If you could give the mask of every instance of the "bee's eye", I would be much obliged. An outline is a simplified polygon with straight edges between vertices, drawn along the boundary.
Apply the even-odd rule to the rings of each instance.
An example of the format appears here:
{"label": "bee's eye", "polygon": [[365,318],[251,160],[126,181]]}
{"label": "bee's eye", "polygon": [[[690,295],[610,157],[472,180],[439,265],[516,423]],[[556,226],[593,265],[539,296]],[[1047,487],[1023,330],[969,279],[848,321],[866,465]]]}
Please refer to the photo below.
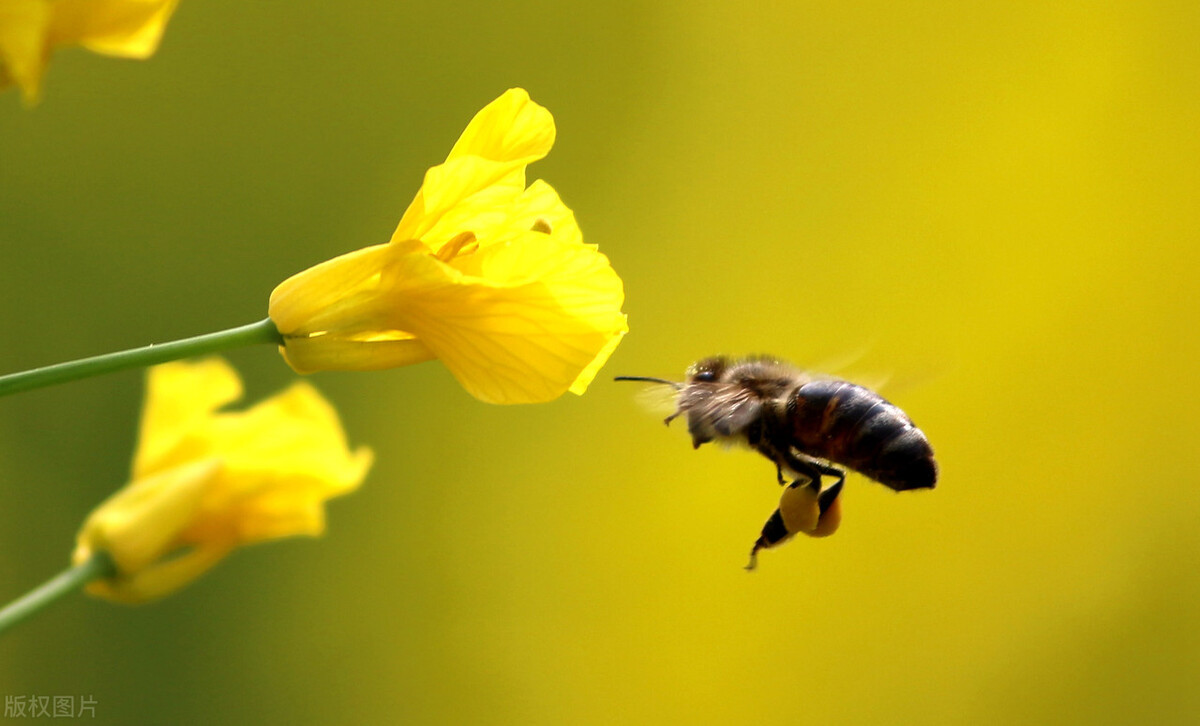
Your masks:
{"label": "bee's eye", "polygon": [[726,366],[726,361],[720,357],[712,357],[698,361],[690,367],[687,372],[687,378],[689,382],[714,382],[719,379]]}

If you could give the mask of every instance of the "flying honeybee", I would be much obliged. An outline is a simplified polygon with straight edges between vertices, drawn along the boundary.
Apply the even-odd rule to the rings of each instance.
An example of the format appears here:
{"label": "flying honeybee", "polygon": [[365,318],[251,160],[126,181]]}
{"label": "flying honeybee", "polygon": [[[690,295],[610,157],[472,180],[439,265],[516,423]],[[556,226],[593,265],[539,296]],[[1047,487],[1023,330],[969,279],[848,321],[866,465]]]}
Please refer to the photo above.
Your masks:
{"label": "flying honeybee", "polygon": [[[668,385],[676,391],[676,408],[665,423],[685,414],[694,448],[711,441],[745,444],[775,463],[779,485],[787,485],[778,508],[767,522],[752,549],[749,569],[753,569],[758,549],[773,547],[801,532],[813,536],[831,535],[840,520],[840,495],[845,476],[844,466],[897,491],[935,487],[938,472],[929,441],[904,412],[871,390],[846,381],[817,378],[779,360],[761,356],[734,361],[721,356],[699,360],[688,369],[685,382],[648,377],[620,376],[616,380],[642,381]],[[823,490],[821,486],[821,476],[834,477],[834,484]],[[789,486],[784,473],[797,477]]]}

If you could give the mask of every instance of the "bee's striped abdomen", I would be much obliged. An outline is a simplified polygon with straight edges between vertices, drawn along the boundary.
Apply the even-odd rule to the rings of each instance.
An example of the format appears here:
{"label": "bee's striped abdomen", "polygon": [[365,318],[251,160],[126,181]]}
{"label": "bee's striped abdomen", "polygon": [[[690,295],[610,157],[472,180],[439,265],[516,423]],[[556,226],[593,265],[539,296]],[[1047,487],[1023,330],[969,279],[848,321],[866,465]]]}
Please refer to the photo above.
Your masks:
{"label": "bee's striped abdomen", "polygon": [[813,381],[797,387],[789,397],[786,409],[796,448],[805,454],[848,467],[897,491],[932,487],[936,484],[937,472],[932,449],[926,437],[900,409],[870,390],[844,381]]}

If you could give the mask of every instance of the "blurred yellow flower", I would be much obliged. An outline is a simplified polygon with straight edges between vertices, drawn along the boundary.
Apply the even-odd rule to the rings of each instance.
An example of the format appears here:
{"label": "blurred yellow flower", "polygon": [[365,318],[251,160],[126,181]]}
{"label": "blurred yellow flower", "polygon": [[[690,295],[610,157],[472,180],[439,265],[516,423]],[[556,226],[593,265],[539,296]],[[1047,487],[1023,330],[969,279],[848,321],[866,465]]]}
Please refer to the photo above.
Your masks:
{"label": "blurred yellow flower", "polygon": [[45,68],[54,49],[61,46],[78,45],[104,55],[143,59],[150,56],[156,51],[166,24],[175,8],[178,0],[1,0],[0,5],[0,90],[13,83],[20,87],[25,101],[30,104],[37,100]]}
{"label": "blurred yellow flower", "polygon": [[319,264],[284,281],[271,294],[269,314],[286,341],[280,350],[296,372],[307,373],[322,370],[375,370],[439,358],[469,393],[486,402],[526,403],[552,400],[566,391],[582,394],[627,330],[622,282],[596,246],[585,244],[574,216],[550,186],[539,180],[525,187],[525,166],[547,155],[555,139],[554,118],[522,89],[511,89],[477,113],[442,164],[431,168],[388,244],[368,247]]}
{"label": "blurred yellow flower", "polygon": [[372,452],[364,447],[350,453],[335,410],[310,386],[302,382],[242,412],[217,412],[219,408],[242,397],[241,383],[235,371],[225,361],[216,358],[194,363],[169,363],[151,369],[131,483],[94,510],[82,527],[72,559],[77,566],[101,551],[112,557],[118,575],[88,584],[88,593],[118,602],[140,603],[166,595],[192,581],[240,545],[300,534],[317,535],[324,531],[324,500],[356,490],[371,464]]}

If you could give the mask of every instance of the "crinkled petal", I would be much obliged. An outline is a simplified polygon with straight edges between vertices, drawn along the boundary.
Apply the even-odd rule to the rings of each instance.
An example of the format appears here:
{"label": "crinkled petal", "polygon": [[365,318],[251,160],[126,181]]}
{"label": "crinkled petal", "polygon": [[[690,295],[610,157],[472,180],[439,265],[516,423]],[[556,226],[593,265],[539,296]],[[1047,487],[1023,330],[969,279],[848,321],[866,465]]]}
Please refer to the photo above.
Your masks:
{"label": "crinkled petal", "polygon": [[[526,188],[502,199],[490,199],[483,193],[463,202],[447,213],[423,241],[435,250],[440,249],[443,243],[466,229],[474,235],[479,248],[505,242],[531,231],[540,231],[551,235],[561,242],[582,244],[582,235],[572,211],[563,203],[554,188],[540,179]],[[430,239],[437,241],[430,245]]]}
{"label": "crinkled petal", "polygon": [[[429,170],[417,198],[391,239],[393,243],[419,239],[436,252],[446,242],[462,232],[500,224],[507,218],[507,208],[519,198],[525,187],[524,164],[497,162],[476,157],[453,159]],[[414,216],[410,212],[419,204],[419,213]]]}
{"label": "crinkled petal", "polygon": [[[434,252],[441,250],[446,243],[466,231],[471,232],[481,247],[506,241],[531,230],[537,230],[549,233],[561,241],[582,244],[582,234],[571,210],[562,202],[557,193],[548,183],[538,180],[523,190],[523,179],[513,186],[493,185],[459,202],[439,218],[436,224],[423,234],[421,241]],[[464,174],[470,174],[469,167],[478,166],[482,162],[476,158],[463,159]]]}
{"label": "crinkled petal", "polygon": [[371,462],[371,451],[362,448],[346,461],[346,474],[334,480],[317,473],[311,475],[296,471],[286,472],[268,469],[229,471],[228,488],[213,490],[203,512],[184,533],[184,541],[199,542],[230,540],[241,546],[279,538],[302,535],[315,536],[322,534],[325,527],[324,501],[357,488]]}
{"label": "crinkled petal", "polygon": [[225,471],[221,481],[208,489],[201,509],[180,536],[181,543],[228,542],[243,545],[290,536],[321,534],[324,528],[324,501],[333,495],[324,479],[299,472],[264,469],[234,469]]}
{"label": "crinkled petal", "polygon": [[446,214],[473,197],[477,207],[483,207],[485,200],[493,205],[520,194],[525,185],[524,167],[547,154],[554,143],[555,129],[553,118],[549,111],[532,101],[523,89],[511,89],[476,114],[451,151],[444,164],[434,167],[427,172],[423,186],[403,216],[391,241],[422,239],[435,248],[439,236],[430,234]]}
{"label": "crinkled petal", "polygon": [[157,50],[166,25],[175,9],[178,0],[56,0],[50,36],[52,45],[78,44],[95,52],[112,56],[145,59]]}
{"label": "crinkled petal", "polygon": [[552,400],[573,387],[587,371],[593,375],[597,358],[612,352],[612,341],[628,330],[622,313],[623,285],[603,255],[589,246],[565,243],[539,232],[528,232],[505,244],[493,246],[454,261],[454,268],[413,247],[411,254],[398,256],[383,276],[382,285],[395,311],[398,326],[415,334],[447,367],[471,394],[485,401],[497,403],[526,403]]}
{"label": "crinkled petal", "polygon": [[156,472],[178,461],[176,457],[181,453],[176,450],[184,436],[195,431],[216,410],[239,399],[243,392],[240,378],[230,365],[222,359],[215,357],[196,362],[174,362],[152,367],[147,374],[147,392],[140,425],[140,438],[134,458],[133,473],[135,480]]}
{"label": "crinkled petal", "polygon": [[558,240],[566,243],[583,244],[582,234],[572,211],[562,202],[557,193],[550,185],[542,180],[535,180],[524,192],[509,209],[506,222],[509,227],[516,230],[534,230],[539,228],[550,233]]}
{"label": "crinkled petal", "polygon": [[547,109],[532,101],[524,89],[513,87],[476,113],[448,155],[447,160],[468,156],[477,156],[498,161],[519,161],[527,165],[544,157],[552,148],[555,138],[555,127],[552,115]]}
{"label": "crinkled petal", "polygon": [[296,382],[286,390],[241,413],[221,416],[215,421],[212,436],[212,448],[228,452],[223,460],[232,479],[244,472],[264,471],[284,482],[292,478],[302,482],[294,488],[298,491],[311,484],[317,496],[324,499],[350,492],[357,488],[371,463],[371,451],[364,446],[352,454],[336,410],[308,383]]}

